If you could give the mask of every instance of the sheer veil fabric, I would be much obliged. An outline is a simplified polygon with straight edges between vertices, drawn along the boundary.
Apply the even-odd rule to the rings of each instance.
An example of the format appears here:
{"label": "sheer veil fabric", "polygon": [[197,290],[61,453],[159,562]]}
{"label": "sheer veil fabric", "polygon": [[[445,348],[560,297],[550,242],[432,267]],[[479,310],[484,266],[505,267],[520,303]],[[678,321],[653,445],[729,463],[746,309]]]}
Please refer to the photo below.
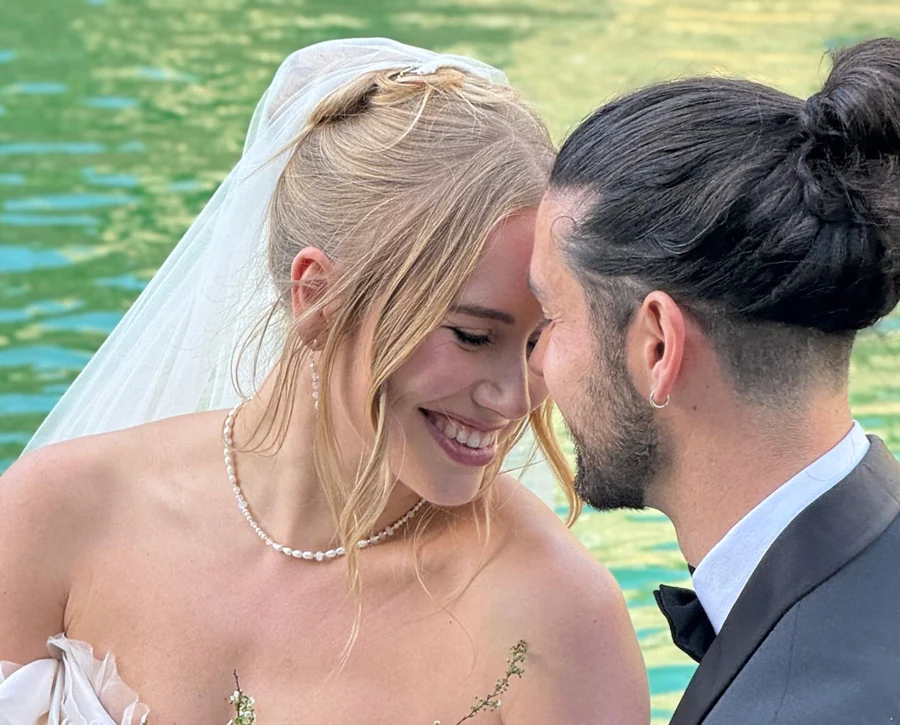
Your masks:
{"label": "sheer veil fabric", "polygon": [[[288,161],[290,146],[319,102],[333,91],[362,74],[378,70],[401,69],[421,75],[449,65],[501,85],[508,82],[503,72],[481,62],[455,55],[439,54],[383,38],[327,41],[294,52],[282,64],[254,111],[241,158],[145,289],[35,433],[25,450],[77,437],[116,430],[185,413],[232,407],[239,398],[231,376],[236,375],[245,390],[254,390],[270,372],[280,353],[286,319],[276,319],[266,335],[254,378],[251,356],[235,371],[236,354],[252,330],[274,305],[277,292],[267,273],[267,214],[276,184]],[[553,484],[542,480],[532,485],[546,501],[553,498]]]}

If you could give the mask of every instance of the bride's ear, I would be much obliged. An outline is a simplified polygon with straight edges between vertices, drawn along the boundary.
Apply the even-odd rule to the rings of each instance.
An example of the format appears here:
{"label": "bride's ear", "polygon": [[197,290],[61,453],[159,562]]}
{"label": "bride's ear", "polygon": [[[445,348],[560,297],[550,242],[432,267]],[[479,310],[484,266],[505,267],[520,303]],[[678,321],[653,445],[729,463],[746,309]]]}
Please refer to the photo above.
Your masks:
{"label": "bride's ear", "polygon": [[311,309],[320,303],[327,293],[332,282],[333,270],[334,265],[328,255],[318,248],[306,247],[295,256],[291,266],[291,296],[293,319],[298,320],[303,319],[302,336],[311,340],[317,336],[322,337],[327,327],[327,312],[321,309],[310,318],[308,314]]}

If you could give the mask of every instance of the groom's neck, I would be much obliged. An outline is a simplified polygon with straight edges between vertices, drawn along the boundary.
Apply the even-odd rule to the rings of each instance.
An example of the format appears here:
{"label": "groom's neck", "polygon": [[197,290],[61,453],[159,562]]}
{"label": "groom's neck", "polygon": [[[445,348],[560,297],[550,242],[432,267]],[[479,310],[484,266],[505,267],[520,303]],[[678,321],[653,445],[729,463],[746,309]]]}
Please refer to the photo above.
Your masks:
{"label": "groom's neck", "polygon": [[742,518],[777,489],[836,445],[850,430],[852,423],[846,391],[828,391],[817,395],[806,396],[801,411],[794,405],[781,410],[766,406],[732,405],[724,415],[715,410],[708,414],[687,414],[684,421],[673,421],[671,438],[673,457],[672,471],[650,503],[664,511],[673,520],[681,548],[689,564],[696,566],[709,551]]}

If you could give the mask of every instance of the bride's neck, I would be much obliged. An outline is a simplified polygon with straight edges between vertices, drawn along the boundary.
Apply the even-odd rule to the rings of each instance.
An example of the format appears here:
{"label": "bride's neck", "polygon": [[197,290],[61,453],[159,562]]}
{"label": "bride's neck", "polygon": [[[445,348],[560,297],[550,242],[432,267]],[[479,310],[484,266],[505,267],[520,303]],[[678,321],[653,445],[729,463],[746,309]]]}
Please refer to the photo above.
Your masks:
{"label": "bride's neck", "polygon": [[[271,413],[268,409],[274,395],[271,381],[267,381],[258,394],[244,404],[234,420],[234,436],[236,470],[240,485],[258,522],[273,539],[297,549],[324,550],[338,545],[335,521],[326,499],[313,457],[314,433],[317,414],[311,395],[298,395],[291,409],[290,420],[284,432],[283,442],[276,446],[281,420],[275,420],[270,433]],[[375,526],[376,531],[392,523],[414,505],[418,496],[401,484],[396,486],[384,513]],[[339,463],[346,476],[354,476],[363,453],[359,439],[348,440],[336,432],[338,448],[345,459]],[[309,388],[308,381],[300,379],[297,386],[298,391]]]}

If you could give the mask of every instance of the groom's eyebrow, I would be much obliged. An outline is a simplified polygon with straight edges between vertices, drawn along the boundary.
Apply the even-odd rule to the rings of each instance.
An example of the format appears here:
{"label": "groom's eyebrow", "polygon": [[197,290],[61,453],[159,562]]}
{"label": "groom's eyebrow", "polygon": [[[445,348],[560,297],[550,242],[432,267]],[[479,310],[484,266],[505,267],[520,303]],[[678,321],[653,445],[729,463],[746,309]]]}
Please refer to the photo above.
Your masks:
{"label": "groom's eyebrow", "polygon": [[511,325],[515,324],[515,318],[507,312],[502,311],[477,305],[464,304],[454,305],[450,308],[451,312],[468,315],[474,317],[499,321]]}

